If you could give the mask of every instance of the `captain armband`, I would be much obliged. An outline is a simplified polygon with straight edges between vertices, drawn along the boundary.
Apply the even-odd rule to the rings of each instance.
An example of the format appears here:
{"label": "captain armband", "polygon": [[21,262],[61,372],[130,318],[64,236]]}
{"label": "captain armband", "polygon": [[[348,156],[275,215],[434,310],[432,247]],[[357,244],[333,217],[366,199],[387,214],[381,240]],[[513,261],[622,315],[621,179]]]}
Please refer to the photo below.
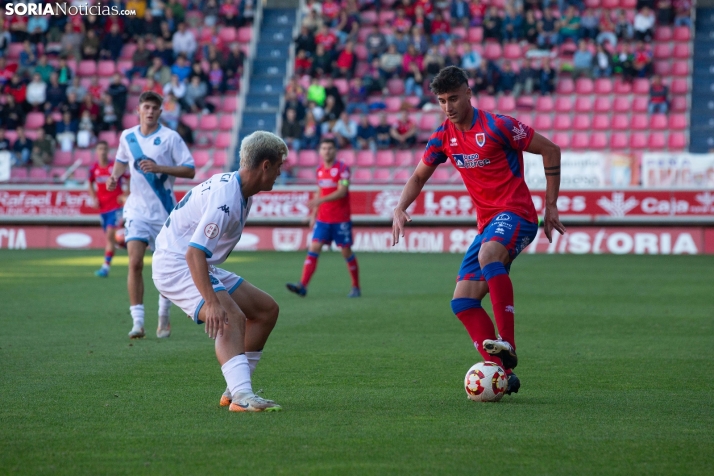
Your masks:
{"label": "captain armband", "polygon": [[343,179],[339,181],[339,183],[340,185],[349,186],[350,183],[349,180],[345,179]]}

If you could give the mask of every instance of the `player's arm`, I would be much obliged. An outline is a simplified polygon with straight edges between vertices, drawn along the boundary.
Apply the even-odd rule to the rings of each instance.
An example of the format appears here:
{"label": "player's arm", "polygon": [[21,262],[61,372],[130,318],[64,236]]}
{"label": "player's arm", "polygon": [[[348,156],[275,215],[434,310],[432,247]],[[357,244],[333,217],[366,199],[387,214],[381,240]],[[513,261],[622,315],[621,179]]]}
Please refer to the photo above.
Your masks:
{"label": "player's arm", "polygon": [[411,222],[411,218],[407,212],[408,207],[414,202],[420,193],[424,186],[436,169],[436,164],[433,166],[428,165],[422,161],[417,166],[414,172],[407,182],[401,194],[398,204],[393,213],[393,245],[397,244],[400,236],[404,236],[404,231],[406,222]]}
{"label": "player's arm", "polygon": [[90,173],[88,183],[88,191],[92,200],[93,205],[95,208],[99,208],[99,205],[96,192],[94,189],[94,182],[95,182],[94,178],[93,173]]}
{"label": "player's arm", "polygon": [[182,178],[192,179],[195,175],[195,168],[191,166],[164,166],[156,164],[154,161],[148,160],[142,160],[139,164],[139,166],[144,173],[151,173],[164,174]]}
{"label": "player's arm", "polygon": [[218,336],[222,335],[223,330],[223,326],[226,321],[226,313],[219,300],[217,295],[212,286],[209,276],[208,265],[205,252],[203,250],[189,246],[186,255],[186,260],[193,280],[197,288],[205,302],[204,306],[205,312],[204,320],[205,324],[205,332],[208,333],[210,338],[214,339]]}
{"label": "player's arm", "polygon": [[555,229],[562,235],[566,230],[560,221],[557,206],[557,200],[559,192],[560,180],[561,153],[560,147],[548,139],[538,133],[534,133],[534,136],[526,150],[531,153],[542,155],[546,179],[546,201],[544,221],[544,232],[549,241],[552,242],[552,230]]}
{"label": "player's arm", "polygon": [[119,180],[125,173],[129,162],[122,162],[117,155],[117,160],[115,160],[111,175],[108,179],[107,184],[107,191],[112,191],[118,186]]}
{"label": "player's arm", "polygon": [[329,194],[322,197],[317,196],[309,202],[309,206],[311,206],[311,208],[316,210],[322,203],[338,200],[343,198],[348,194],[349,180],[340,180],[337,190]]}

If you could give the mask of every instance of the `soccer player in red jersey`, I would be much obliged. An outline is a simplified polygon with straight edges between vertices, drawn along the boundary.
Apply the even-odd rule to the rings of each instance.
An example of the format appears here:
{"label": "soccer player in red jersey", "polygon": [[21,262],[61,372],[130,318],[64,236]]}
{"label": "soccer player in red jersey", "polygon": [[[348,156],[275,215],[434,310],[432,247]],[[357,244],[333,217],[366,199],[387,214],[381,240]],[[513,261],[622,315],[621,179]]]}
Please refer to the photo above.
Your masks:
{"label": "soccer player in red jersey", "polygon": [[287,289],[303,297],[307,295],[307,287],[317,265],[317,261],[323,244],[330,244],[334,241],[337,246],[341,248],[341,252],[346,261],[352,280],[352,288],[347,297],[360,297],[359,273],[357,260],[351,248],[353,241],[349,192],[350,168],[342,162],[336,160],[337,145],[333,138],[323,138],[319,145],[319,153],[323,161],[322,165],[317,169],[318,193],[308,204],[312,211],[310,219],[310,226],[313,230],[312,241],[304,264],[302,277],[299,283],[290,283],[286,284]]}
{"label": "soccer player in red jersey", "polygon": [[[101,224],[106,236],[106,241],[104,262],[101,268],[94,273],[99,277],[107,277],[109,272],[116,245],[115,233],[117,228],[122,226],[122,207],[126,199],[127,193],[123,191],[121,186],[116,187],[113,191],[107,191],[106,183],[112,172],[114,162],[108,160],[108,143],[100,140],[95,147],[97,161],[91,168],[89,172],[89,192],[96,208],[99,208]],[[128,175],[122,178],[128,180]]]}
{"label": "soccer player in red jersey", "polygon": [[[553,230],[564,233],[556,205],[560,182],[560,150],[558,146],[514,118],[476,109],[471,104],[471,93],[466,72],[454,65],[441,70],[430,86],[447,118],[431,136],[421,161],[403,189],[393,220],[393,236],[395,245],[404,233],[405,223],[412,220],[406,210],[416,198],[438,165],[450,160],[460,173],[476,208],[478,233],[462,261],[451,305],[453,311],[465,327],[481,356],[504,367],[508,376],[508,394],[519,391],[520,381],[512,371],[518,363],[514,333],[514,306],[513,289],[509,274],[511,263],[535,237],[538,225],[538,217],[525,181],[522,151],[542,155],[547,182],[544,233],[550,241]],[[497,331],[480,302],[490,292]]]}

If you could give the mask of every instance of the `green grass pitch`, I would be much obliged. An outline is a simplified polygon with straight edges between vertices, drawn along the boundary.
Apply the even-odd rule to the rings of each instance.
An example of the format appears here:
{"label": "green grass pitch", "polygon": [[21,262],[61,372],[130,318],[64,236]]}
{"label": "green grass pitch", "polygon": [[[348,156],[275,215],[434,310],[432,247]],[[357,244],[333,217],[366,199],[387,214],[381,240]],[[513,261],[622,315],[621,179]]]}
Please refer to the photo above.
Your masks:
{"label": "green grass pitch", "polygon": [[126,256],[120,254],[108,280],[92,276],[101,262],[101,252],[0,251],[0,474],[480,474],[714,474],[714,256],[521,256],[513,268],[522,391],[493,405],[468,401],[462,386],[465,371],[480,358],[448,306],[461,255],[357,254],[363,280],[363,298],[348,300],[349,278],[343,259],[336,253],[323,254],[306,300],[287,293],[284,282],[298,279],[305,253],[234,253],[226,267],[273,295],[281,306],[280,318],[254,377],[254,388],[283,405],[284,412],[269,414],[233,414],[217,405],[225,384],[214,356],[212,341],[176,307],[172,308],[172,337],[159,341],[155,336],[157,294],[146,267],[147,339],[130,342],[126,335],[131,326],[126,293]]}

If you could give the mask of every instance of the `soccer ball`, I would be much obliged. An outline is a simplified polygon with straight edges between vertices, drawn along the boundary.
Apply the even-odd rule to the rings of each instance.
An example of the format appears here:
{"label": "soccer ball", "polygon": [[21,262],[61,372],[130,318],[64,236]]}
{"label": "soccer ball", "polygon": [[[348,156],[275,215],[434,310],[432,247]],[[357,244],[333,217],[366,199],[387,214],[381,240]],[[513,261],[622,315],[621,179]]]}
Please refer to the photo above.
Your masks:
{"label": "soccer ball", "polygon": [[487,361],[485,362],[480,362],[472,366],[465,375],[464,385],[468,398],[474,401],[489,402],[495,402],[500,400],[506,392],[508,385],[507,376],[503,368],[493,362]]}
{"label": "soccer ball", "polygon": [[123,228],[117,228],[115,231],[115,238],[117,248],[121,248],[125,249],[126,247],[125,236],[125,229]]}

